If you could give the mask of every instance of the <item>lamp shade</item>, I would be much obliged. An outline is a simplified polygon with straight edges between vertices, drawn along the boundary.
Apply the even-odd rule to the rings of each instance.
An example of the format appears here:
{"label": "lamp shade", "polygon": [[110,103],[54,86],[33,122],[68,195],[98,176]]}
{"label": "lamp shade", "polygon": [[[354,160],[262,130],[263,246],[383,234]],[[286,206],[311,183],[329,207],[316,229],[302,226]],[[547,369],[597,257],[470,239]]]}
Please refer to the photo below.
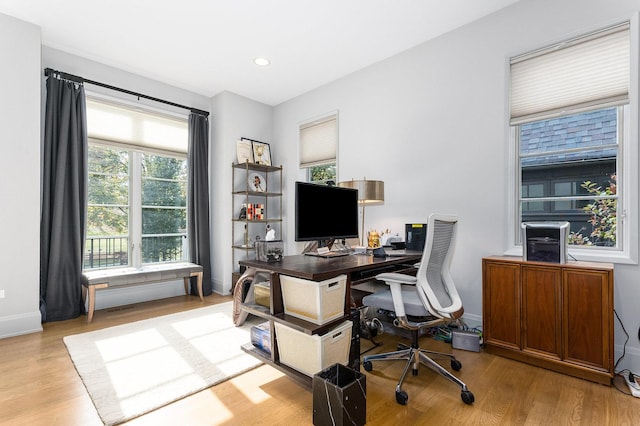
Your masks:
{"label": "lamp shade", "polygon": [[356,189],[358,190],[358,200],[359,204],[364,204],[368,205],[381,204],[384,202],[384,181],[369,180],[363,179],[365,180],[355,180],[339,182],[337,186],[342,187]]}

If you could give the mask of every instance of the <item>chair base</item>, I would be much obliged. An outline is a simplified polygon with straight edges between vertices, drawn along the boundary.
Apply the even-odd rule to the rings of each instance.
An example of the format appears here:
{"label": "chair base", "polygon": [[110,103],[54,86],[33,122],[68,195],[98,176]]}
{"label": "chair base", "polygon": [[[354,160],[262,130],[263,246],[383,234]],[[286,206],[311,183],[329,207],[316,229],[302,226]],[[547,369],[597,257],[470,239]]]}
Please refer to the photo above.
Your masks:
{"label": "chair base", "polygon": [[[367,355],[363,359],[363,365],[366,371],[373,370],[372,361],[382,361],[403,360],[406,362],[401,376],[395,390],[397,402],[403,405],[408,401],[408,395],[401,389],[410,369],[415,377],[418,373],[419,364],[423,364],[442,376],[458,385],[461,390],[461,399],[467,404],[472,404],[474,401],[474,396],[468,389],[465,383],[452,374],[430,357],[441,357],[450,359],[452,370],[459,371],[462,365],[453,354],[442,353],[419,348],[415,342],[411,347],[387,353]],[[412,330],[412,340],[417,341],[417,330]]]}

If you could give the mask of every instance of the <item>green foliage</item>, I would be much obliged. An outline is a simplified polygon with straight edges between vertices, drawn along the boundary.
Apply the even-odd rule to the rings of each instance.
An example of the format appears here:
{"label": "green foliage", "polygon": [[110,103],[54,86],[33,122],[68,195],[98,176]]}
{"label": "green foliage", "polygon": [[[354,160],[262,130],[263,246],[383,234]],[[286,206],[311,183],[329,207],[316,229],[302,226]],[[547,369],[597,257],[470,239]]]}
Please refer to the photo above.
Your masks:
{"label": "green foliage", "polygon": [[318,183],[323,182],[323,183],[329,180],[333,180],[335,183],[336,177],[336,163],[326,165],[314,166],[309,169],[309,181]]}
{"label": "green foliage", "polygon": [[[175,158],[152,154],[141,154],[142,222],[142,255],[144,263],[181,259],[183,236],[186,231],[187,167],[185,159]],[[89,207],[87,213],[87,237],[110,237],[98,240],[96,250],[103,254],[118,255],[106,245],[114,238],[120,236],[129,236],[129,171],[131,154],[126,150],[92,145],[89,149],[88,161],[89,165]],[[125,244],[124,250],[129,250]]]}
{"label": "green foliage", "polygon": [[[592,226],[592,231],[588,237],[581,234],[582,230],[576,233],[571,233],[569,240],[569,244],[580,245],[615,246],[616,242],[617,224],[617,200],[614,198],[600,198],[584,207],[583,210],[591,215],[588,221]],[[604,189],[596,183],[590,181],[586,181],[581,185],[588,193],[598,197],[616,195],[617,191],[617,177],[614,173],[610,178],[609,184]]]}
{"label": "green foliage", "polygon": [[[142,158],[142,235],[185,233],[186,229],[186,160],[145,154]],[[143,262],[150,262],[174,259],[181,246],[181,237],[170,236],[172,237],[149,237],[143,238],[142,245]]]}
{"label": "green foliage", "polygon": [[87,212],[87,236],[124,235],[128,234],[129,211],[128,207],[129,201],[129,179],[128,175],[129,163],[129,155],[126,151],[110,148],[90,146],[88,156],[89,173],[88,182],[88,202],[90,206]]}

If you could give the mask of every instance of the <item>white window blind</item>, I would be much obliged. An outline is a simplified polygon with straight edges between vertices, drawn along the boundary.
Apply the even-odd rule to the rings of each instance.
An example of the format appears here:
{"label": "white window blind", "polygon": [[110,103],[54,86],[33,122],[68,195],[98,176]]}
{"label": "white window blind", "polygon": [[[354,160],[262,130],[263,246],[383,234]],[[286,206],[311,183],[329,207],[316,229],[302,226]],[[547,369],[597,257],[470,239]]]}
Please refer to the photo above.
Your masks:
{"label": "white window blind", "polygon": [[630,57],[629,22],[511,59],[511,124],[515,125],[530,121],[550,118],[557,115],[587,110],[596,106],[601,107],[628,104]]}
{"label": "white window blind", "polygon": [[148,111],[140,111],[135,109],[91,99],[87,99],[87,126],[90,138],[119,143],[127,147],[140,148],[177,153],[186,153],[188,149],[188,124],[187,120]]}
{"label": "white window blind", "polygon": [[332,163],[336,163],[337,141],[337,115],[334,115],[309,123],[300,126],[299,134],[300,142],[300,168],[305,168]]}

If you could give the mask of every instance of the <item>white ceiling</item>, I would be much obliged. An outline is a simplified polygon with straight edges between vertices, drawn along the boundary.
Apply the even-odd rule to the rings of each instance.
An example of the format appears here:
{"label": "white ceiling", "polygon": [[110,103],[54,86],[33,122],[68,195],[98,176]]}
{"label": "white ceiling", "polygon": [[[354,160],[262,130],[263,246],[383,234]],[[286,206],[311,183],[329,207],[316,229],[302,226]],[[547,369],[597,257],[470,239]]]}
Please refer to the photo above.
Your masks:
{"label": "white ceiling", "polygon": [[[517,2],[517,0],[110,0],[0,0],[0,12],[41,26],[42,44],[210,97],[225,90],[271,105],[275,105],[412,47]],[[253,64],[253,59],[259,56],[270,58],[272,64],[262,69]]]}

